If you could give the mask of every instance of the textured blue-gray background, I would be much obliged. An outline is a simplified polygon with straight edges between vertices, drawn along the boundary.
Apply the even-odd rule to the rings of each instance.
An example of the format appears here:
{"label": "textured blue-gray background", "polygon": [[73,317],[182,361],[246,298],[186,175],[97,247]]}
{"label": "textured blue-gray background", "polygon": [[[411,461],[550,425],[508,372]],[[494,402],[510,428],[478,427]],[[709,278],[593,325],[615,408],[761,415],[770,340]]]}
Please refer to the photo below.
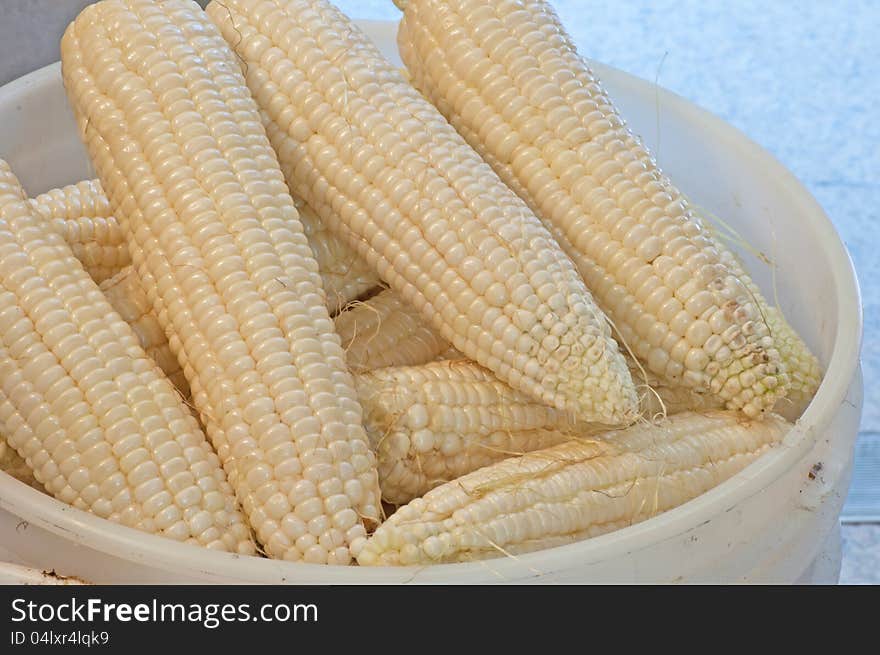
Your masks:
{"label": "textured blue-gray background", "polygon": [[[856,483],[880,505],[880,255],[880,179],[880,125],[876,106],[880,98],[880,2],[876,0],[731,0],[723,3],[700,0],[551,0],[584,55],[657,82],[724,118],[772,152],[806,184],[836,224],[852,254],[861,283],[865,313],[865,334],[862,353],[866,395],[862,429],[862,465]],[[58,58],[57,42],[65,25],[88,0],[0,0],[0,84]],[[842,580],[880,580],[880,527],[849,532]],[[352,17],[394,20],[400,15],[390,0],[337,0],[337,4]]]}

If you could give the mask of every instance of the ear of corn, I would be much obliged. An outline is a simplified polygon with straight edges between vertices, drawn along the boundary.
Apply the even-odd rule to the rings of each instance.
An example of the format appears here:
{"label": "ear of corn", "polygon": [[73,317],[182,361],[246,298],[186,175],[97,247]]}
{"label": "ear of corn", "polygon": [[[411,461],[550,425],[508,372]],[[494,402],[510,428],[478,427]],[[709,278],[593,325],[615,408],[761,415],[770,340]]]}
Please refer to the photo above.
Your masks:
{"label": "ear of corn", "polygon": [[471,362],[449,361],[416,366],[402,366],[378,369],[356,375],[357,391],[364,410],[364,422],[372,445],[378,454],[380,480],[384,499],[395,504],[406,502],[440,484],[509,456],[559,443],[566,438],[562,430],[575,431],[577,423],[563,412],[536,402],[500,381],[490,372]]}
{"label": "ear of corn", "polygon": [[357,560],[362,565],[419,565],[513,555],[581,540],[640,522],[690,500],[726,480],[778,443],[791,425],[772,413],[761,419],[745,419],[735,411],[702,414],[681,414],[654,425],[636,425],[595,440],[579,439],[494,464],[436,488],[397,510],[370,538]]}
{"label": "ear of corn", "polygon": [[405,302],[393,291],[388,289],[365,301],[360,302],[338,315],[335,320],[336,329],[346,353],[346,360],[350,369],[356,371],[392,366],[402,366],[422,364],[433,361],[450,348],[448,342],[422,320],[421,315]]}
{"label": "ear of corn", "polygon": [[754,416],[773,407],[789,385],[780,353],[746,285],[726,267],[700,221],[679,191],[664,177],[643,145],[629,132],[598,80],[572,45],[550,6],[542,0],[503,1],[475,0],[413,0],[399,3],[406,7],[398,38],[400,51],[415,84],[543,220],[572,259],[625,342],[645,366],[668,383],[718,395],[730,407]]}
{"label": "ear of corn", "polygon": [[[556,407],[578,413],[585,421],[630,422],[637,411],[634,388],[606,321],[568,259],[533,214],[380,54],[349,19],[323,0],[264,1],[260,0],[226,0],[209,4],[207,10],[238,55],[252,93],[263,111],[264,123],[291,189],[315,209],[326,226],[343,236],[424,319],[460,351],[518,389]],[[449,145],[438,148],[431,140],[438,129]]]}
{"label": "ear of corn", "polygon": [[245,553],[253,552],[252,540],[215,454],[174,390],[143,351],[129,328],[116,314],[60,237],[35,216],[18,182],[5,162],[0,161],[0,422],[6,438],[46,490],[60,500],[122,524],[183,541]]}
{"label": "ear of corn", "polygon": [[198,5],[188,1],[106,0],[86,8],[67,30],[62,41],[62,70],[66,89],[101,182],[127,236],[134,266],[192,389],[192,397],[260,543],[270,557],[347,564],[366,538],[364,520],[378,520],[380,499],[374,459],[361,423],[361,411],[327,310],[317,265],[235,57]]}

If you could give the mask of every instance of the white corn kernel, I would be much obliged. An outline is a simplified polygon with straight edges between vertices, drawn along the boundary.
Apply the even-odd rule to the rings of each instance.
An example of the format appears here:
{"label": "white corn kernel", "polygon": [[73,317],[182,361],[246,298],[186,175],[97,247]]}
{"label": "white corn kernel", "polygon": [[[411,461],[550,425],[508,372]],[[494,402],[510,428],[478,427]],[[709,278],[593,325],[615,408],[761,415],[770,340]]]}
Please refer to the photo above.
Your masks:
{"label": "white corn kernel", "polygon": [[[234,54],[197,4],[186,0],[106,0],[86,8],[66,31],[62,43],[62,74],[80,129],[114,213],[127,237],[134,267],[191,388],[192,398],[247,516],[268,555],[279,558],[341,563],[338,550],[332,555],[315,541],[291,544],[276,516],[287,510],[276,494],[286,493],[293,515],[326,515],[325,498],[315,495],[297,502],[284,490],[301,479],[354,478],[366,488],[355,510],[368,521],[380,517],[379,485],[352,383],[328,313],[318,267]],[[341,440],[353,445],[350,466],[306,463],[311,452]],[[267,463],[289,472],[254,489],[247,483],[250,468]],[[285,441],[292,446],[277,462],[269,462],[268,453]],[[326,543],[344,543],[346,536],[328,524]]]}

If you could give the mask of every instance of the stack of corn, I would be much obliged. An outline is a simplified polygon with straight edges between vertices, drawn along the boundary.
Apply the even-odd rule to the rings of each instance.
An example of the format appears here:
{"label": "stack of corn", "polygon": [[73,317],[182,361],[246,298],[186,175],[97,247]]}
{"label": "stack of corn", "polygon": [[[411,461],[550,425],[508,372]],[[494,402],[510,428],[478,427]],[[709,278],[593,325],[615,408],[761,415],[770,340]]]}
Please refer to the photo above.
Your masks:
{"label": "stack of corn", "polygon": [[[5,167],[0,238],[30,274],[1,273],[4,335],[0,351],[4,380],[2,399],[4,436],[49,493],[114,520],[183,540],[249,552],[249,524],[263,553],[276,558],[335,564],[400,565],[455,561],[526,552],[583,539],[644,520],[719,485],[779,442],[791,424],[773,412],[785,408],[793,417],[809,402],[821,376],[816,359],[632,133],[544,0],[403,0],[399,44],[409,79],[387,62],[355,25],[325,0],[222,0],[202,11],[190,0],[104,0],[84,10],[61,41],[64,83],[99,179],[25,200]],[[381,500],[401,506],[383,523]],[[121,424],[144,437],[123,437]],[[56,358],[52,380],[42,377]]]}

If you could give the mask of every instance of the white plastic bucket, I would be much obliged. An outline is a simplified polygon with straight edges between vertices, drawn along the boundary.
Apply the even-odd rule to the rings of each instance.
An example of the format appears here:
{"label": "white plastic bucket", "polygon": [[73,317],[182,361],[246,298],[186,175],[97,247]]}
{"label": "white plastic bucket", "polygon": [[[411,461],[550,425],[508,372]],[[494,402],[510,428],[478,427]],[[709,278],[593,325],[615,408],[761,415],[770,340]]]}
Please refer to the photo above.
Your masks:
{"label": "white plastic bucket", "polygon": [[[411,568],[356,568],[295,564],[207,551],[122,527],[69,507],[0,473],[0,556],[33,566],[103,583],[286,582],[309,584],[372,583],[605,582],[836,582],[840,565],[839,515],[848,487],[861,406],[862,383],[858,363],[861,323],[860,298],[851,261],[833,226],[813,198],[779,162],[732,127],[677,96],[617,70],[598,65],[596,69],[632,126],[653,147],[658,127],[662,135],[661,165],[696,202],[719,216],[776,263],[775,282],[782,309],[819,356],[827,372],[816,398],[783,444],[732,479],[687,504],[645,522],[594,539],[526,555],[472,563]],[[9,161],[31,194],[92,176],[83,147],[79,145],[56,63],[0,88],[0,156]],[[388,56],[397,61],[393,23],[361,23]],[[758,283],[769,292],[773,282],[770,268],[748,253],[743,254]]]}

